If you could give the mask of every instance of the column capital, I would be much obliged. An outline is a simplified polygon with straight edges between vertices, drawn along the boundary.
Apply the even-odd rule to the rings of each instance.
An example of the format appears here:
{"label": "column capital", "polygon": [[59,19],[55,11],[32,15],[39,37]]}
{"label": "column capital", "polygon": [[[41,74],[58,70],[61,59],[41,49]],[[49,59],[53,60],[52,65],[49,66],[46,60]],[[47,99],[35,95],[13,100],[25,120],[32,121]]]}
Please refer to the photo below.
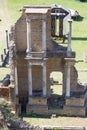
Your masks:
{"label": "column capital", "polygon": [[72,23],[72,19],[68,19],[68,22],[71,23]]}
{"label": "column capital", "polygon": [[46,15],[43,15],[42,20],[45,21],[46,21]]}
{"label": "column capital", "polygon": [[26,19],[27,24],[28,23],[32,21],[31,20],[28,16]]}
{"label": "column capital", "polygon": [[67,64],[74,65],[75,63],[75,58],[65,58],[64,57],[66,66]]}

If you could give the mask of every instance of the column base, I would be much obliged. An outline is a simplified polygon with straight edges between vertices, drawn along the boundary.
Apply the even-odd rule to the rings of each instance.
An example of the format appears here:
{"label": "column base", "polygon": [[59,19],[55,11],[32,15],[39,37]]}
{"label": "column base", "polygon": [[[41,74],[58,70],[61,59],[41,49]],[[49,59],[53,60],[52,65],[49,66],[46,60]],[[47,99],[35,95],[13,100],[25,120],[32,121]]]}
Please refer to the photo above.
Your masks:
{"label": "column base", "polygon": [[45,97],[29,97],[29,98],[28,102],[29,100],[28,104],[33,105],[47,105],[47,98]]}
{"label": "column base", "polygon": [[48,112],[47,98],[43,97],[29,97],[29,101],[26,107],[26,114],[35,114],[33,113],[38,114],[47,114]]}
{"label": "column base", "polygon": [[26,113],[27,115],[32,114],[38,114],[43,115],[44,114],[48,114],[48,106],[46,105],[33,105],[27,104],[26,109]]}

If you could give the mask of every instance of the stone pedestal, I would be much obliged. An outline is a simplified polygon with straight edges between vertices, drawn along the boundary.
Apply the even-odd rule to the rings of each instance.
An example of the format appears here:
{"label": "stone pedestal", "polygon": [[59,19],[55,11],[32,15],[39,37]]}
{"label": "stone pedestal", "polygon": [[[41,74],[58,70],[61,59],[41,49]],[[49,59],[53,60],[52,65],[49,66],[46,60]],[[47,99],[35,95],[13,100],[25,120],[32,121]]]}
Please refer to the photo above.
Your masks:
{"label": "stone pedestal", "polygon": [[29,99],[29,103],[27,105],[26,110],[26,114],[31,114],[35,113],[40,114],[47,114],[48,112],[47,98],[37,97],[33,98],[35,97],[30,97]]}
{"label": "stone pedestal", "polygon": [[47,98],[42,97],[44,98],[40,97],[29,97],[29,104],[32,105],[37,105],[35,104],[40,105],[47,105]]}

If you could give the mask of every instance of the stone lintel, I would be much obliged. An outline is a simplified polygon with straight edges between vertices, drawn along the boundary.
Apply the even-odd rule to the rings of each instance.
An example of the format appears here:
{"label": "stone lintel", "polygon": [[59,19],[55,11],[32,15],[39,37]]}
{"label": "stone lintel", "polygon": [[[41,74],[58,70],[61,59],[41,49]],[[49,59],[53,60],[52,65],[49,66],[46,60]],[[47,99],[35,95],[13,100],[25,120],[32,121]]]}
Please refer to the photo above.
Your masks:
{"label": "stone lintel", "polygon": [[49,59],[46,57],[36,57],[28,56],[28,55],[24,58],[27,60],[34,60],[34,63],[36,61],[37,63],[37,59],[39,63],[39,61],[43,61],[44,60],[45,61]]}

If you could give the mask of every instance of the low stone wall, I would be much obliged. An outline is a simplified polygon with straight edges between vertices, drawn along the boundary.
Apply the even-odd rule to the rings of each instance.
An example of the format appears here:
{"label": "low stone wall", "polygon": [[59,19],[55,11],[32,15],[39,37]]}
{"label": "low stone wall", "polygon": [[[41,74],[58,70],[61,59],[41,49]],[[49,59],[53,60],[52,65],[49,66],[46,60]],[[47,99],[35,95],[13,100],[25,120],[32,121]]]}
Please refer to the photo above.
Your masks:
{"label": "low stone wall", "polygon": [[44,127],[45,126],[41,127],[44,129],[42,130],[85,130],[85,127],[59,127],[55,126],[57,127],[54,126],[50,127],[48,126]]}

